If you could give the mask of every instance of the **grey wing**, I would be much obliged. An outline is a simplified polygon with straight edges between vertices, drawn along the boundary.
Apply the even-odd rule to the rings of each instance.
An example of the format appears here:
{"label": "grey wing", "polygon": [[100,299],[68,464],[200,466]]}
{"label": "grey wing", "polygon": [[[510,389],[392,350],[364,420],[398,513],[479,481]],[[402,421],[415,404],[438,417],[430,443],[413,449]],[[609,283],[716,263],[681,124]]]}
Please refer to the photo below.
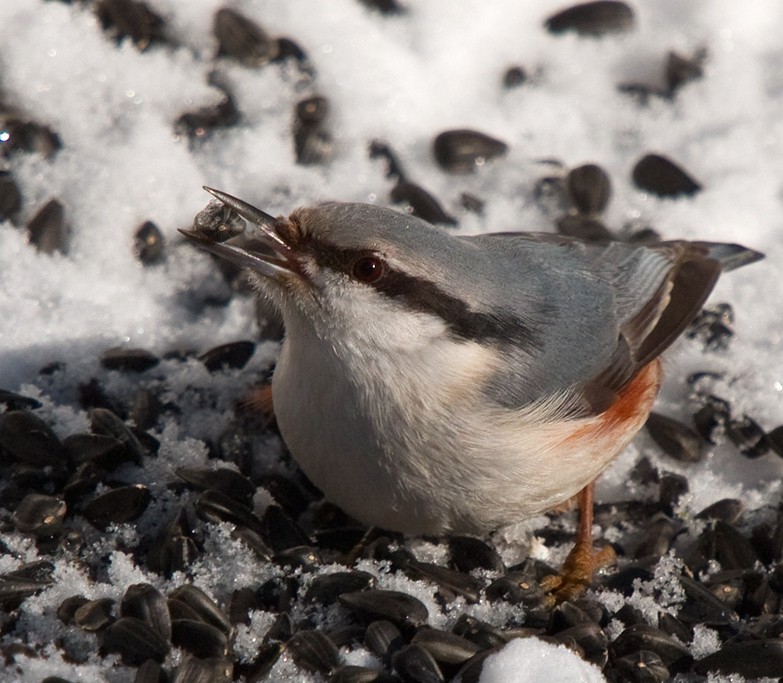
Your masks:
{"label": "grey wing", "polygon": [[[506,352],[515,357],[514,371],[496,375],[488,386],[488,394],[505,406],[524,406],[558,397],[562,411],[569,417],[580,417],[603,412],[641,368],[661,354],[679,336],[698,313],[713,288],[722,269],[736,267],[759,259],[762,255],[737,245],[674,241],[650,246],[635,246],[622,243],[589,244],[552,234],[500,234],[472,238],[519,270],[521,292],[513,287],[508,289],[509,305],[515,308],[527,307],[539,336],[536,347],[522,351],[509,347]],[[547,313],[535,320],[536,309]]]}

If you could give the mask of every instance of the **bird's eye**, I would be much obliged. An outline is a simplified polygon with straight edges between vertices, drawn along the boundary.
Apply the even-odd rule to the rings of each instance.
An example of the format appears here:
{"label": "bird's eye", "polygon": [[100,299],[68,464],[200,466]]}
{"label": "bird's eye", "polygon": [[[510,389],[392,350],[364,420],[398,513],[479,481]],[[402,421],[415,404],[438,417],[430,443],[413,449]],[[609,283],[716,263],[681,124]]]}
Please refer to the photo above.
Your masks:
{"label": "bird's eye", "polygon": [[385,264],[380,258],[372,256],[366,256],[358,259],[353,266],[353,275],[357,280],[368,284],[376,282],[385,273]]}

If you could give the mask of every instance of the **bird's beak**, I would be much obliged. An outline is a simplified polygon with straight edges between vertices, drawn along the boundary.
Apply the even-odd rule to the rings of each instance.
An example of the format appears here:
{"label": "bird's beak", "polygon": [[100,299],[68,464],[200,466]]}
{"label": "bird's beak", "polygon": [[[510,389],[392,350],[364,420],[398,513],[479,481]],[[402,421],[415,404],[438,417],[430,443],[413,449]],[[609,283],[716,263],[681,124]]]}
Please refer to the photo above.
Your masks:
{"label": "bird's beak", "polygon": [[242,218],[257,226],[259,230],[241,246],[232,245],[222,241],[208,232],[195,229],[178,231],[198,246],[241,267],[250,269],[268,278],[276,279],[291,273],[300,273],[300,268],[295,249],[281,236],[281,228],[287,227],[284,222],[227,193],[205,186],[205,190]]}

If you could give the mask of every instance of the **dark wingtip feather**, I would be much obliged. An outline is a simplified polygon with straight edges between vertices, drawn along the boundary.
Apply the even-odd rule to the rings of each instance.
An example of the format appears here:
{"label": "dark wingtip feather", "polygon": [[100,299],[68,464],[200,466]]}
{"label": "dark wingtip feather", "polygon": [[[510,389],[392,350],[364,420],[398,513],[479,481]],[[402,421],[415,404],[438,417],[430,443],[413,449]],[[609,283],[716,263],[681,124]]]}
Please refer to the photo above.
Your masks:
{"label": "dark wingtip feather", "polygon": [[699,244],[704,246],[707,250],[710,258],[719,262],[723,271],[729,271],[759,261],[765,257],[763,253],[751,249],[738,244],[726,243],[712,243],[704,242]]}

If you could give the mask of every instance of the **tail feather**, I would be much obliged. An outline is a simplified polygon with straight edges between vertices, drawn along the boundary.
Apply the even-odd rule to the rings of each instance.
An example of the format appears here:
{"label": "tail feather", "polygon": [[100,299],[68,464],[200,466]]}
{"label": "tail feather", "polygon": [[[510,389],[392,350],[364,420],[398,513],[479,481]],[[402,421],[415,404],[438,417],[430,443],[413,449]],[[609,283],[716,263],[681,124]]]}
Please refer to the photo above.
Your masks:
{"label": "tail feather", "polygon": [[708,249],[709,257],[719,262],[723,271],[729,271],[755,262],[764,258],[764,254],[738,244],[726,243],[697,242],[695,243]]}

